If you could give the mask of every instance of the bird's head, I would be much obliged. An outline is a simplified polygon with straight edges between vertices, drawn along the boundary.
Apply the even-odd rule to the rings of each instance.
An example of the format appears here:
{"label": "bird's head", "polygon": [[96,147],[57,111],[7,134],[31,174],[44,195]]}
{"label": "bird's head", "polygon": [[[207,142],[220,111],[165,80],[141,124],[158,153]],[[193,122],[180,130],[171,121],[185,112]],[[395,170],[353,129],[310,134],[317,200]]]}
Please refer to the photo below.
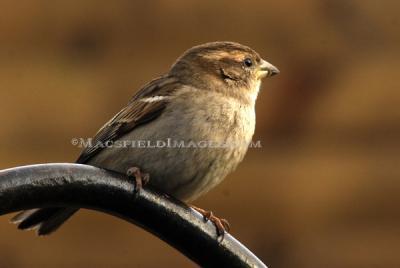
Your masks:
{"label": "bird's head", "polygon": [[238,88],[251,93],[258,90],[262,78],[272,76],[278,74],[279,70],[274,66],[261,58],[259,54],[249,47],[233,42],[212,42],[193,47],[185,52],[175,63],[172,67],[170,73],[179,77],[186,83],[212,90],[227,91],[228,95],[237,94],[233,91]]}

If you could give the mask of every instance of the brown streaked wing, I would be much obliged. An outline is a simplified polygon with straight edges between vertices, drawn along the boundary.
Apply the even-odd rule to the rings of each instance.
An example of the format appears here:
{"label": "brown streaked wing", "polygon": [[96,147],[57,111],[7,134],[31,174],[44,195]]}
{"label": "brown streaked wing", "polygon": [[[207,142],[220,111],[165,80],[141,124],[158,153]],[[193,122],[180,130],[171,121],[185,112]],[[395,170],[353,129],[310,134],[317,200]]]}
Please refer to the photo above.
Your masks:
{"label": "brown streaked wing", "polygon": [[176,78],[168,76],[162,76],[150,82],[140,89],[131,99],[127,106],[126,106],[99,130],[92,140],[92,147],[88,147],[83,150],[76,162],[82,164],[87,162],[92,157],[101,151],[104,147],[103,145],[108,142],[117,140],[125,134],[133,130],[138,126],[150,122],[159,116],[167,105],[168,100],[164,100],[153,102],[141,102],[140,99],[156,96],[171,96],[175,89],[181,85]]}

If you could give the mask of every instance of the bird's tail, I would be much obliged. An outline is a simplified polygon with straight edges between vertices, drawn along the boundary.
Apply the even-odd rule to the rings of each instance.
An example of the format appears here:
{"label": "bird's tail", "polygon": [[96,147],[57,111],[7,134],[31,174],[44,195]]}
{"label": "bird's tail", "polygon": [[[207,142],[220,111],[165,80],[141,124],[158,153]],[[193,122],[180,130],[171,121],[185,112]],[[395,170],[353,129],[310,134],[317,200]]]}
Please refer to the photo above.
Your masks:
{"label": "bird's tail", "polygon": [[56,230],[79,209],[71,208],[52,207],[50,208],[34,209],[21,212],[11,219],[12,223],[18,224],[18,229],[25,230],[33,229],[37,229],[37,235],[48,235]]}

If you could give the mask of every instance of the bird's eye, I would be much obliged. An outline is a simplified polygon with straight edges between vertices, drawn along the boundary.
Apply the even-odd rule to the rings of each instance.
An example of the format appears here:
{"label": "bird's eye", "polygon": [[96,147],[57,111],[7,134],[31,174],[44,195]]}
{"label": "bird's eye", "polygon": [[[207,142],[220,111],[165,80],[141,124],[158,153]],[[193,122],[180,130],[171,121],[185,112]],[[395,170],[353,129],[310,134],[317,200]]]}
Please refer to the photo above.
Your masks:
{"label": "bird's eye", "polygon": [[254,64],[253,63],[251,59],[250,58],[246,58],[244,61],[245,66],[250,67]]}

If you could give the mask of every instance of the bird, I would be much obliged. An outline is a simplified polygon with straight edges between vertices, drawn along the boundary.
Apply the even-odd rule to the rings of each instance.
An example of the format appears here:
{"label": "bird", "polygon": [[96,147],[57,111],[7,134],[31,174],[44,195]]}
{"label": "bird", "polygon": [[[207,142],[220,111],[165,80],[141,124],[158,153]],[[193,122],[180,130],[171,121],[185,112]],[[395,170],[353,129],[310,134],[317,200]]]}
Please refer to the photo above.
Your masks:
{"label": "bird", "polygon": [[[126,174],[134,179],[138,190],[146,183],[163,192],[186,203],[193,201],[219,184],[227,175],[233,171],[243,159],[251,142],[255,129],[255,106],[262,79],[280,73],[277,68],[265,60],[252,48],[235,42],[225,41],[216,41],[195,46],[187,50],[174,62],[169,71],[146,84],[131,97],[127,104],[94,135],[91,145],[84,148],[76,162]],[[11,220],[21,229],[37,229],[37,235],[48,235],[55,231],[79,209],[73,208],[51,207],[22,211]],[[206,220],[210,220],[216,225],[218,236],[229,230],[228,222],[215,216],[211,212],[191,205],[191,207],[202,214]],[[102,146],[103,144],[117,144],[126,146]],[[169,146],[154,146],[161,141]],[[153,146],[148,146],[146,142],[153,142]]]}

